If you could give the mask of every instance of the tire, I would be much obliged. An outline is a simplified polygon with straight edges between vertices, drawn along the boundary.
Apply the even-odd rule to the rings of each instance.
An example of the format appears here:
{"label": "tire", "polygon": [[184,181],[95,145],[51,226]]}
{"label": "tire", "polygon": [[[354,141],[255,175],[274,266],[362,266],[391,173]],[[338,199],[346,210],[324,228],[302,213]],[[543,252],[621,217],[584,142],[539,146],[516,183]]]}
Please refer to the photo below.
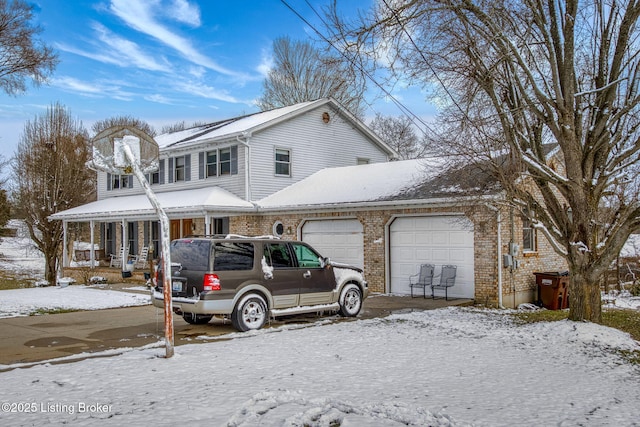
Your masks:
{"label": "tire", "polygon": [[345,286],[342,291],[340,296],[339,303],[339,314],[344,317],[353,317],[357,316],[360,311],[362,307],[362,293],[357,285],[350,283]]}
{"label": "tire", "polygon": [[264,299],[259,294],[248,294],[240,300],[240,301],[236,306],[231,317],[233,326],[239,331],[243,332],[251,330],[261,329],[267,320],[267,305]]}
{"label": "tire", "polygon": [[206,315],[190,313],[184,313],[182,316],[185,321],[190,324],[206,324],[211,320],[213,316],[211,315]]}

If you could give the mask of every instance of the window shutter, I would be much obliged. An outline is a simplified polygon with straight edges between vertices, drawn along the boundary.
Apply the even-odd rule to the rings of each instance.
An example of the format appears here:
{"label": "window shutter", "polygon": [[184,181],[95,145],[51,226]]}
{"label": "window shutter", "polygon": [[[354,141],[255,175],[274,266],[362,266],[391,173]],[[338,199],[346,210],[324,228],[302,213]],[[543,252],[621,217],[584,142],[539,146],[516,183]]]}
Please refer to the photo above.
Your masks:
{"label": "window shutter", "polygon": [[162,158],[159,162],[159,184],[164,184],[165,182],[165,160],[163,159]]}
{"label": "window shutter", "polygon": [[129,177],[127,181],[128,181],[128,188],[133,188],[134,175],[129,175]]}
{"label": "window shutter", "polygon": [[199,179],[203,179],[205,178],[204,173],[205,167],[204,162],[205,164],[205,152],[199,152],[198,156],[199,160],[199,170],[198,175],[199,173]]}
{"label": "window shutter", "polygon": [[169,166],[168,164],[169,171],[168,182],[171,183],[174,181],[174,158],[169,158]]}
{"label": "window shutter", "polygon": [[191,154],[187,154],[186,156],[185,154],[185,181],[190,181],[191,179]]}
{"label": "window shutter", "polygon": [[109,173],[107,173],[107,191],[113,190],[112,189],[111,174]]}
{"label": "window shutter", "polygon": [[231,174],[238,174],[238,147],[236,146],[232,146],[231,149]]}

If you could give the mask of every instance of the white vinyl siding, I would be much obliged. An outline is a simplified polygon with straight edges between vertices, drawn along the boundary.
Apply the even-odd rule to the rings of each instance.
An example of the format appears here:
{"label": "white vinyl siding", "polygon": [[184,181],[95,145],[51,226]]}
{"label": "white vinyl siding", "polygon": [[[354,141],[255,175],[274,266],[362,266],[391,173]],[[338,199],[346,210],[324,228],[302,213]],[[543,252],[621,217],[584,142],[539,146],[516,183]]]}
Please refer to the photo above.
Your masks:
{"label": "white vinyl siding", "polygon": [[[158,177],[161,183],[153,185],[153,190],[157,192],[174,191],[207,187],[214,185],[218,186],[242,198],[245,198],[245,181],[244,177],[245,163],[245,147],[234,144],[237,148],[237,167],[237,172],[232,175],[224,175],[209,179],[199,179],[199,154],[214,149],[218,149],[217,145],[187,152],[183,151],[169,156],[165,153],[161,154],[160,164],[162,175]],[[107,174],[103,172],[98,172],[98,200],[120,195],[145,194],[137,180],[133,177],[133,188],[122,189],[115,192],[107,190]],[[185,164],[185,181],[175,181],[175,163],[173,163],[173,177],[170,163],[175,161],[176,157],[190,158],[189,162]],[[222,148],[229,148],[231,145],[223,145]]]}
{"label": "white vinyl siding", "polygon": [[[258,200],[301,180],[323,168],[357,165],[359,157],[369,159],[370,163],[387,162],[388,158],[385,153],[349,123],[342,119],[339,113],[330,111],[331,121],[325,124],[322,120],[323,107],[306,113],[261,132],[256,132],[250,140],[251,150],[251,172],[252,200]],[[274,151],[285,146],[293,154],[304,153],[303,158],[291,157],[292,163],[289,178],[274,174]]]}

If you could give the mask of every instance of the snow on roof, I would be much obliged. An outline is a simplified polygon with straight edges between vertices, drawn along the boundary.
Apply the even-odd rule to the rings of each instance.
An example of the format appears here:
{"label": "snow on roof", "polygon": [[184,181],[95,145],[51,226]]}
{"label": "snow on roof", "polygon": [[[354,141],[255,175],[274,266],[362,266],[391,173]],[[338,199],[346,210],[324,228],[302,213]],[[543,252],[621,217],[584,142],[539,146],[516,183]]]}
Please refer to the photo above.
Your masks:
{"label": "snow on roof", "polygon": [[317,172],[305,179],[267,197],[258,202],[258,207],[268,209],[310,205],[332,205],[346,203],[357,203],[378,201],[402,193],[441,172],[441,159],[417,159],[411,160],[324,169]]}
{"label": "snow on roof", "polygon": [[315,101],[305,102],[289,106],[230,119],[188,129],[182,131],[164,134],[155,137],[155,139],[161,149],[171,147],[178,145],[188,145],[195,144],[209,140],[230,138],[243,133],[252,131],[261,126],[285,117],[290,114],[301,111],[313,104],[322,104],[330,101],[328,98]]}
{"label": "snow on roof", "polygon": [[[187,212],[211,210],[255,210],[254,205],[219,187],[207,187],[195,189],[164,192],[159,192],[155,194],[160,204],[167,213],[176,212]],[[80,206],[56,213],[50,216],[51,219],[71,220],[78,219],[86,220],[95,219],[112,219],[116,216],[130,218],[136,216],[150,216],[155,215],[155,211],[145,194],[140,194],[106,198]]]}

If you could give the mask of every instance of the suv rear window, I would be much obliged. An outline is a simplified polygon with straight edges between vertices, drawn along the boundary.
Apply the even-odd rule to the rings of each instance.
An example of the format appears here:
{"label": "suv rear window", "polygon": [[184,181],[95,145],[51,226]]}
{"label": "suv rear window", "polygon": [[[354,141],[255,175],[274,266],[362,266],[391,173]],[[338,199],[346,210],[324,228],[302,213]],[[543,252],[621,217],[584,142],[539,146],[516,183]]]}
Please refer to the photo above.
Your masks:
{"label": "suv rear window", "polygon": [[180,240],[174,240],[171,244],[171,262],[181,264],[183,270],[207,271],[209,268],[210,242],[205,240],[193,240],[184,239]]}
{"label": "suv rear window", "polygon": [[214,244],[214,271],[245,270],[253,270],[254,254],[254,247],[253,243],[243,242],[219,242]]}

